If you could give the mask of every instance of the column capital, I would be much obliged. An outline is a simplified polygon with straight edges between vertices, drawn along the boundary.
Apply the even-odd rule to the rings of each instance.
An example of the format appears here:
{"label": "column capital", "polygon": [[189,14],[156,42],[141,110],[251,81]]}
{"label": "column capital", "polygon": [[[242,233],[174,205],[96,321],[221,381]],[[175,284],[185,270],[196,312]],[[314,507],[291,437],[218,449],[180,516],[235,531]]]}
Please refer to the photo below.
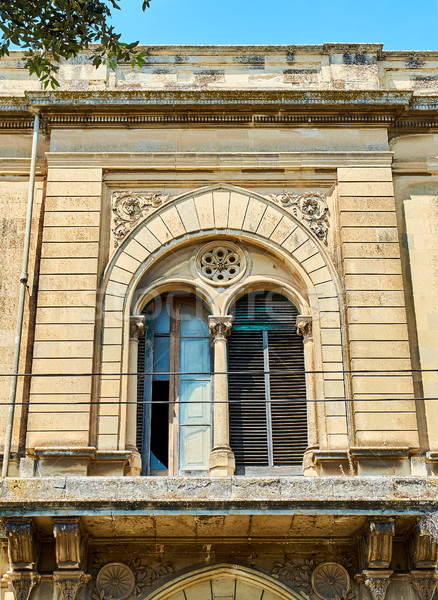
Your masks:
{"label": "column capital", "polygon": [[213,341],[226,340],[226,337],[230,334],[234,317],[235,316],[229,315],[223,316],[209,316],[208,322]]}
{"label": "column capital", "polygon": [[34,571],[29,571],[25,572],[22,571],[18,572],[8,572],[4,578],[10,583],[13,592],[14,600],[29,600],[32,590],[40,582],[40,575]]}
{"label": "column capital", "polygon": [[75,571],[54,571],[53,578],[58,588],[59,592],[60,600],[76,600],[76,598],[79,588],[90,581],[91,576],[82,571],[79,570]]}
{"label": "column capital", "polygon": [[312,316],[308,315],[297,315],[296,322],[297,334],[303,337],[304,341],[312,339],[313,335],[312,320]]}
{"label": "column capital", "polygon": [[134,315],[130,317],[130,340],[138,340],[143,333],[145,325],[145,315]]}
{"label": "column capital", "polygon": [[379,571],[377,570],[372,570],[370,571],[364,571],[364,577],[365,575],[364,583],[370,591],[373,600],[385,600],[388,588],[391,582],[391,576],[394,571],[384,570]]}
{"label": "column capital", "polygon": [[432,600],[434,596],[437,587],[438,573],[436,570],[419,569],[417,570],[412,570],[409,575],[409,581],[411,585],[417,592],[421,600]]}

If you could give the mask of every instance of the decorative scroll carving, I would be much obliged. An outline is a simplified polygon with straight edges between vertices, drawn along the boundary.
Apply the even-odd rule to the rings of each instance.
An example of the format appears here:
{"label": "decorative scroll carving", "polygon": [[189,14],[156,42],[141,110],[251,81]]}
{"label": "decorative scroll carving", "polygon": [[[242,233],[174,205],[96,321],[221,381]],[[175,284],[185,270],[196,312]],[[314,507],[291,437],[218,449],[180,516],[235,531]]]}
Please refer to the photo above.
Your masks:
{"label": "decorative scroll carving", "polygon": [[416,570],[411,572],[409,577],[409,581],[411,585],[417,592],[420,600],[432,600],[434,596],[437,585],[437,575],[435,571],[426,571]]}
{"label": "decorative scroll carving", "polygon": [[230,334],[234,318],[231,314],[226,316],[210,316],[208,321],[211,334],[214,341],[222,340],[226,340],[227,336]]}
{"label": "decorative scroll carving", "polygon": [[53,526],[54,535],[56,542],[56,555],[57,565],[59,569],[64,569],[79,568],[81,563],[84,549],[80,528],[79,519],[71,518],[56,519]]}
{"label": "decorative scroll carving", "polygon": [[246,262],[244,254],[240,248],[234,244],[227,242],[219,244],[215,242],[202,247],[198,255],[196,263],[198,271],[202,278],[206,280],[211,284],[219,286],[229,285],[240,279],[246,268]]}
{"label": "decorative scroll carving", "polygon": [[10,563],[13,570],[18,569],[33,569],[35,565],[37,558],[35,538],[35,533],[32,521],[27,519],[8,521],[6,524],[6,536],[8,539],[8,550]]}
{"label": "decorative scroll carving", "polygon": [[29,600],[32,591],[34,587],[38,584],[40,580],[40,576],[33,572],[9,572],[7,575],[7,579],[10,581],[14,596],[14,600]]}
{"label": "decorative scroll carving", "polygon": [[145,325],[145,315],[136,315],[130,317],[130,339],[138,340],[143,333]]}
{"label": "decorative scroll carving", "polygon": [[305,341],[312,338],[313,333],[312,326],[312,317],[304,315],[298,315],[296,321],[297,334],[303,337]]}
{"label": "decorative scroll carving", "polygon": [[395,531],[394,522],[390,520],[385,521],[372,521],[370,524],[368,539],[367,568],[387,568],[390,566],[392,555],[392,541]]}
{"label": "decorative scroll carving", "polygon": [[61,572],[54,572],[54,580],[58,588],[60,600],[75,600],[80,587],[91,579],[90,575],[85,574],[83,571],[63,571]]}
{"label": "decorative scroll carving", "polygon": [[367,573],[364,582],[370,591],[373,600],[385,600],[386,595],[388,588],[390,584],[390,576],[393,572],[385,572],[381,571],[383,572]]}
{"label": "decorative scroll carving", "polygon": [[302,219],[317,237],[327,244],[327,239],[329,227],[329,219],[328,221],[329,210],[326,196],[319,192],[311,192],[300,194],[294,194],[286,192],[280,194],[267,196],[273,201],[285,207],[292,207],[292,211],[295,217]]}
{"label": "decorative scroll carving", "polygon": [[317,596],[323,600],[335,600],[346,596],[350,589],[351,584],[349,574],[343,566],[337,563],[328,562],[317,566],[312,573],[311,581],[313,590]]}
{"label": "decorative scroll carving", "polygon": [[346,568],[337,563],[330,562],[321,564],[317,566],[314,560],[310,559],[303,562],[292,561],[287,559],[283,562],[275,562],[271,572],[274,575],[282,577],[290,582],[291,587],[298,591],[303,598],[309,598],[313,591],[321,600],[353,600],[354,594],[351,588],[351,580]]}
{"label": "decorative scroll carving", "polygon": [[164,195],[160,192],[143,194],[139,194],[134,192],[115,192],[112,196],[113,225],[112,229],[115,239],[114,245],[117,246],[120,241],[152,210],[160,206],[174,197],[170,195]]}

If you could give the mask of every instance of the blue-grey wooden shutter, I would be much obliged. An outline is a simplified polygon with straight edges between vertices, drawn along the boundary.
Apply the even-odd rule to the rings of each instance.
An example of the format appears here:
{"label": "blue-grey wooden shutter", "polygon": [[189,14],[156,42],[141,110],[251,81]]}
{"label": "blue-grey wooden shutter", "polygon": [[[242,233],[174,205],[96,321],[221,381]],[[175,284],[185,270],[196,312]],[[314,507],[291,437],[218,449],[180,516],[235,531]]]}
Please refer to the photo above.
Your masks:
{"label": "blue-grey wooden shutter", "polygon": [[296,332],[297,309],[283,296],[269,292],[257,292],[244,297],[237,301],[233,309],[235,318],[231,335],[228,342],[229,368],[230,430],[230,443],[235,454],[237,466],[300,466],[307,444],[307,415],[303,340]]}

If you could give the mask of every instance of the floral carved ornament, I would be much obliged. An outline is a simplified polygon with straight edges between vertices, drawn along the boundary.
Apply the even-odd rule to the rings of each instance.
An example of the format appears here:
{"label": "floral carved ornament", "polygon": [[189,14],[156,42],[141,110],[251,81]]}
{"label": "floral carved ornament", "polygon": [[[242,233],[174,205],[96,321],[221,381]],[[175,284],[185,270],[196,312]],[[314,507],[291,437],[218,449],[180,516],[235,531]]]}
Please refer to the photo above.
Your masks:
{"label": "floral carved ornament", "polygon": [[174,572],[174,568],[171,563],[158,561],[151,563],[145,563],[142,559],[138,558],[129,563],[113,562],[102,566],[101,560],[97,558],[94,565],[93,570],[97,575],[95,580],[96,586],[95,592],[92,596],[92,600],[125,600],[133,595],[138,596],[140,595],[144,587],[149,587],[156,581],[165,575]]}
{"label": "floral carved ornament", "polygon": [[333,562],[327,562],[318,564],[312,559],[307,559],[303,562],[291,560],[287,558],[284,562],[275,562],[271,571],[272,575],[284,578],[305,600],[353,600],[354,596],[351,586],[351,580],[346,567],[351,566],[349,557],[345,557],[343,565]]}
{"label": "floral carved ornament", "polygon": [[174,197],[170,195],[165,195],[160,192],[139,194],[134,192],[114,192],[112,196],[112,213],[113,219],[112,230],[114,237],[114,245],[117,246],[122,239],[150,212],[154,209],[159,207]]}
{"label": "floral carved ornament", "polygon": [[329,230],[329,210],[325,194],[313,191],[300,194],[294,194],[286,192],[274,195],[269,195],[268,198],[286,208],[291,207],[293,215],[299,219],[303,220],[313,233],[326,244]]}

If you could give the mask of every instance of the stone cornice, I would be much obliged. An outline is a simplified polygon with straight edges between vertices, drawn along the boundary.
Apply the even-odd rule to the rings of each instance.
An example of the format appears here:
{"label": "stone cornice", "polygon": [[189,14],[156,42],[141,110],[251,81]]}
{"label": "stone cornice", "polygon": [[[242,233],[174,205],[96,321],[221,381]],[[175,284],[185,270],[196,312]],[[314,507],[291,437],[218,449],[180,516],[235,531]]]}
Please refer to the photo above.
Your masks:
{"label": "stone cornice", "polygon": [[33,107],[48,109],[63,107],[76,114],[81,107],[110,107],[149,108],[153,106],[206,106],[231,105],[303,107],[307,109],[312,106],[362,107],[407,108],[413,96],[411,91],[385,90],[351,90],[345,91],[323,90],[308,91],[271,89],[273,90],[156,90],[134,91],[44,91],[28,92],[22,97],[0,97],[0,111],[26,111]]}
{"label": "stone cornice", "polygon": [[226,512],[230,514],[263,514],[267,512],[283,514],[313,514],[317,511],[327,514],[384,515],[403,514],[420,516],[438,509],[438,477],[324,477],[314,478],[292,477],[245,477],[227,478],[188,477],[184,478],[101,477],[8,478],[1,481],[0,498],[0,511],[3,516],[67,515],[72,516],[86,514],[91,510],[95,514],[166,514],[184,511],[184,514],[209,514]]}
{"label": "stone cornice", "polygon": [[338,152],[323,151],[319,152],[203,152],[131,152],[71,152],[46,152],[48,167],[81,167],[85,164],[111,170],[136,170],[141,169],[166,170],[170,169],[175,170],[193,168],[197,170],[204,169],[226,170],[257,169],[314,169],[321,168],[334,170],[340,167],[354,166],[367,167],[391,167],[393,156],[392,152],[379,151],[373,152]]}

